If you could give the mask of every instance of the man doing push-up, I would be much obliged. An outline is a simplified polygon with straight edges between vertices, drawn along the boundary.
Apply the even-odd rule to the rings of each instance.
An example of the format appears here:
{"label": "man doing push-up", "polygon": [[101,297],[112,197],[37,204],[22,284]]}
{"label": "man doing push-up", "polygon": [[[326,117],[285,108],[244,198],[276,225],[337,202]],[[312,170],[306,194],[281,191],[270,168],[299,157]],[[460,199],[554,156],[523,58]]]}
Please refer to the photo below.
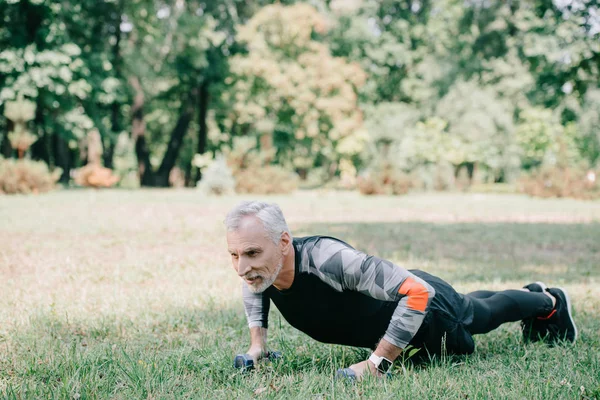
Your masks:
{"label": "man doing push-up", "polygon": [[243,280],[242,289],[245,310],[250,330],[251,344],[247,354],[256,362],[267,354],[268,314],[271,300],[292,326],[321,342],[374,349],[369,359],[337,372],[343,376],[359,379],[365,374],[383,375],[389,371],[393,362],[408,345],[424,349],[426,354],[471,354],[474,350],[473,335],[487,333],[507,322],[520,321],[525,342],[543,340],[552,345],[561,341],[576,342],[577,330],[571,314],[571,305],[566,290],[559,288],[548,288],[541,282],[528,284],[523,289],[498,291],[478,291],[464,295],[457,292],[442,279],[419,270],[407,270],[389,261],[360,252],[339,239],[323,236],[293,238],[280,208],[275,204],[259,202],[243,202],[229,212],[226,218],[227,242],[234,269]]}

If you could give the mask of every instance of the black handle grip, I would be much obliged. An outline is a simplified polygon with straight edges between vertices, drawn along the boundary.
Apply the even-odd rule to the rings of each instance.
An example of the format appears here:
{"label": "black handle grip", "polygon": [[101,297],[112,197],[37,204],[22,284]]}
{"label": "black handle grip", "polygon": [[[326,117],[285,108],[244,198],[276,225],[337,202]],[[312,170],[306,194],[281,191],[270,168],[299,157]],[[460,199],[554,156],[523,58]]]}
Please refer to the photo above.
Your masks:
{"label": "black handle grip", "polygon": [[[234,363],[233,361],[234,368],[239,369],[245,371],[254,369],[254,362],[251,356],[247,354],[239,354],[234,357]],[[278,351],[271,351],[266,353],[265,357],[271,361],[282,358],[282,353]]]}

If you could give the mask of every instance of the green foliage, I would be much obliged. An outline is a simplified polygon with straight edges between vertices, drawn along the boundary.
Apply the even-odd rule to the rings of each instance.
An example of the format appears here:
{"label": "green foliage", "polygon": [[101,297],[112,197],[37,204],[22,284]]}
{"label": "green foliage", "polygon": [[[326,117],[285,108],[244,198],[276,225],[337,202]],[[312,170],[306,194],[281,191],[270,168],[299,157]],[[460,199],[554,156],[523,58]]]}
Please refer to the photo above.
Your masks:
{"label": "green foliage", "polygon": [[410,171],[422,165],[437,164],[452,160],[451,147],[453,143],[452,139],[445,131],[447,124],[444,120],[434,117],[421,122],[417,122],[414,126],[407,129],[407,133],[403,139],[392,146],[390,154],[400,168]]}
{"label": "green foliage", "polygon": [[231,64],[233,74],[229,81],[231,86],[224,96],[225,101],[230,101],[233,112],[224,123],[231,128],[237,127],[234,134],[249,132],[259,135],[270,135],[277,150],[276,159],[284,165],[304,171],[319,164],[329,165],[342,159],[349,159],[359,154],[364,147],[366,133],[362,128],[362,115],[357,103],[356,89],[364,84],[365,74],[359,66],[338,57],[332,57],[327,45],[314,39],[326,31],[326,19],[309,5],[299,3],[288,7],[277,4],[264,7],[245,25],[239,28],[238,40],[247,45],[249,53],[232,57]]}
{"label": "green foliage", "polygon": [[365,108],[365,126],[369,132],[370,140],[375,144],[379,146],[401,141],[420,119],[422,114],[416,107],[406,103],[397,102],[391,103],[386,102]]}
{"label": "green foliage", "polygon": [[588,161],[592,166],[600,161],[600,88],[595,88],[588,91],[584,97],[582,106],[577,115],[577,121],[571,128],[576,130],[575,141],[579,151],[584,160]]}
{"label": "green foliage", "polygon": [[[393,193],[403,194],[411,187],[437,190],[453,186],[452,171],[448,178],[440,172],[447,170],[452,156],[452,141],[446,130],[447,125],[445,121],[437,117],[432,117],[423,121],[419,121],[420,114],[415,108],[403,103],[384,103],[372,109],[368,114],[365,124],[369,130],[372,140],[371,159],[369,169],[368,176],[363,176],[359,184],[359,189],[363,192],[383,193],[387,191]],[[389,184],[385,181],[400,182],[398,189],[383,189]]]}
{"label": "green foliage", "polygon": [[118,137],[115,145],[113,163],[114,171],[120,178],[117,184],[118,187],[130,189],[140,188],[139,178],[137,175],[137,162],[134,149],[134,143],[126,133],[121,133]]}
{"label": "green foliage", "polygon": [[516,133],[516,139],[523,152],[522,159],[525,169],[541,165],[543,163],[551,166],[556,165],[563,167],[580,163],[582,159],[580,151],[577,147],[578,133],[576,124],[571,123],[566,126],[561,125],[555,113],[547,109],[534,108],[523,111],[520,120]]}
{"label": "green foliage", "polygon": [[523,153],[522,160],[524,165],[527,167],[540,165],[548,153],[556,154],[558,151],[558,138],[565,131],[550,109],[532,108],[523,111],[520,117],[520,122],[516,130],[516,140],[520,147]]}
{"label": "green foliage", "polygon": [[488,166],[493,169],[504,167],[504,153],[510,146],[513,129],[512,110],[508,103],[500,99],[493,89],[480,86],[473,82],[457,82],[445,96],[439,102],[435,114],[448,122],[448,132],[451,137],[451,147],[452,153],[449,158],[455,165],[467,162],[477,162]]}
{"label": "green foliage", "polygon": [[114,37],[114,33],[105,39],[102,34],[119,23],[112,20],[118,3],[85,1],[81,2],[39,2],[28,4],[21,2],[3,5],[6,18],[6,34],[0,38],[3,50],[0,54],[0,84],[3,88],[0,94],[0,106],[5,102],[16,98],[17,94],[21,94],[34,101],[39,109],[35,118],[36,132],[40,137],[44,134],[57,134],[69,141],[72,148],[77,146],[76,141],[82,139],[89,130],[96,126],[104,137],[108,132],[106,121],[111,119],[101,114],[109,114],[109,108],[119,92],[122,84],[112,72],[110,39]]}
{"label": "green foliage", "polygon": [[0,156],[0,194],[34,194],[46,192],[52,190],[60,177],[62,172],[60,168],[50,171],[44,162],[33,161],[26,159],[15,160],[11,159],[5,159]]}
{"label": "green foliage", "polygon": [[[139,164],[152,173],[146,184],[166,183],[169,171],[177,165],[191,185],[198,172],[192,165],[194,153],[219,152],[237,136],[269,137],[275,151],[271,160],[306,177],[314,167],[324,172],[319,180],[343,179],[351,187],[355,177],[351,171],[373,162],[379,151],[389,151],[398,167],[406,171],[432,169],[431,164],[473,165],[486,181],[512,181],[520,168],[528,169],[541,163],[573,163],[584,161],[593,167],[600,158],[598,82],[600,78],[600,35],[596,0],[583,7],[567,2],[464,2],[449,0],[430,2],[399,2],[391,0],[280,1],[198,0],[62,1],[0,1],[4,24],[0,34],[0,110],[21,94],[37,108],[27,126],[31,135],[9,134],[14,128],[10,119],[0,118],[0,152],[9,157],[17,143],[21,149],[32,143],[30,156],[67,170],[83,163],[77,148],[81,139],[93,128],[101,133],[106,166],[123,163],[116,150],[123,132],[131,136]],[[444,121],[443,130],[416,124]],[[365,153],[368,142],[375,150]],[[542,119],[551,112],[553,121]],[[133,110],[135,126],[130,123]]]}

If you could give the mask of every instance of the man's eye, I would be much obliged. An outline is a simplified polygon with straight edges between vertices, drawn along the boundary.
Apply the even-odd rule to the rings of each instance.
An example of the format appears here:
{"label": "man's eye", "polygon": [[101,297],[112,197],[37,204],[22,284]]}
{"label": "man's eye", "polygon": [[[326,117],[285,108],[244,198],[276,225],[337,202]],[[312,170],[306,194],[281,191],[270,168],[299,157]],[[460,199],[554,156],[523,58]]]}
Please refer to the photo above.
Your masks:
{"label": "man's eye", "polygon": [[232,254],[231,255],[233,258],[237,258],[237,255],[236,254]]}
{"label": "man's eye", "polygon": [[257,253],[258,252],[252,251],[251,251],[247,253],[249,257],[254,257]]}

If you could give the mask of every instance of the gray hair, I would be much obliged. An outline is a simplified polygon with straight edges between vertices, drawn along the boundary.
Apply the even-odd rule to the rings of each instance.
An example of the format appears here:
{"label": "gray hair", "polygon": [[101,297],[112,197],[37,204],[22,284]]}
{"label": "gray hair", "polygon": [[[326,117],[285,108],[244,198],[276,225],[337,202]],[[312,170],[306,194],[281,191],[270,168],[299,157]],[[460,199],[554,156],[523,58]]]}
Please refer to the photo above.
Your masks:
{"label": "gray hair", "polygon": [[288,227],[281,208],[277,204],[255,201],[243,201],[228,213],[224,222],[228,231],[236,231],[239,227],[242,219],[247,216],[255,216],[262,222],[263,226],[269,237],[275,244],[279,243],[282,233],[287,232],[292,237],[291,233]]}

